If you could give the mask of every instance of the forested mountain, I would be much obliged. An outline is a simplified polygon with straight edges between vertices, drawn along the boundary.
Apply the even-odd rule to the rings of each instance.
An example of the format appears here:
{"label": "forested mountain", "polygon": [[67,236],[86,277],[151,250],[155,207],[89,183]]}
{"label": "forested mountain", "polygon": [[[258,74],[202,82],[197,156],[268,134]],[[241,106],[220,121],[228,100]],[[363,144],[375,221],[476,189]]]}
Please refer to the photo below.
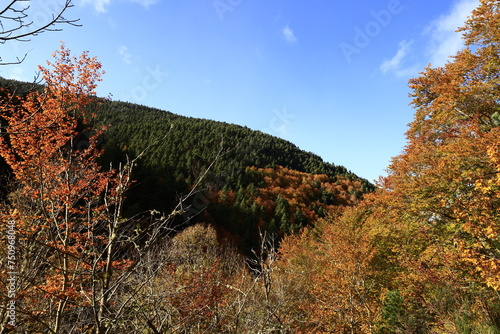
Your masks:
{"label": "forested mountain", "polygon": [[[341,166],[325,163],[319,156],[301,150],[290,142],[236,125],[179,116],[168,112],[128,103],[108,101],[95,96],[93,92],[100,75],[100,64],[85,54],[79,58],[72,57],[64,46],[56,54],[59,58],[52,72],[42,67],[44,85],[34,85],[1,79],[0,102],[5,107],[1,115],[3,134],[0,138],[3,184],[1,214],[6,223],[1,229],[19,237],[19,248],[10,251],[24,260],[19,266],[19,300],[14,307],[22,312],[27,328],[35,332],[48,327],[53,333],[66,332],[72,325],[79,331],[104,333],[113,327],[116,331],[191,332],[190,326],[222,331],[231,316],[235,333],[270,324],[255,312],[263,296],[259,281],[271,272],[266,268],[275,260],[280,241],[308,227],[312,228],[323,218],[337,216],[362,199],[363,195],[374,190],[374,186]],[[4,328],[15,328],[5,305],[1,314]],[[10,303],[15,293],[2,294],[4,305]],[[113,324],[114,319],[130,319],[131,324]],[[230,293],[237,299],[221,308]],[[1,271],[2,282],[7,282],[9,272]],[[157,316],[150,314],[151,305],[156,305]]]}
{"label": "forested mountain", "polygon": [[[128,193],[126,216],[149,210],[168,212],[178,203],[180,197],[187,194],[197,183],[197,191],[204,191],[186,200],[186,205],[191,205],[191,209],[181,218],[177,219],[177,224],[193,218],[193,222],[208,221],[243,240],[247,251],[257,240],[258,228],[283,235],[313,223],[315,219],[309,212],[317,212],[316,217],[323,217],[330,212],[333,204],[340,206],[351,205],[364,193],[374,191],[374,186],[366,180],[360,178],[343,167],[324,162],[319,156],[302,150],[288,141],[241,126],[208,120],[180,116],[169,112],[124,102],[107,101],[97,110],[97,121],[108,127],[103,139],[104,154],[102,164],[116,163],[139,155],[143,150],[148,149],[135,168],[133,176],[137,182]],[[265,185],[265,171],[273,170],[290,178],[283,171],[302,173],[306,175],[323,175],[323,184],[315,182],[315,191],[308,191],[307,200],[279,214],[280,224],[272,218],[277,215],[280,192],[275,191],[273,196],[267,196],[268,206],[257,205],[256,200],[270,184]],[[344,191],[343,195],[325,190],[336,184]],[[227,200],[231,195],[235,194],[234,200]],[[298,187],[292,191],[299,191]]]}
{"label": "forested mountain", "polygon": [[[103,99],[99,104],[87,106],[97,115],[91,127],[97,129],[103,126],[107,129],[99,138],[99,144],[104,151],[100,159],[100,165],[117,167],[122,163],[141,155],[135,166],[132,175],[135,182],[127,193],[124,215],[129,217],[150,212],[169,213],[184,197],[184,204],[190,208],[174,221],[174,225],[185,225],[208,221],[238,239],[246,252],[257,242],[259,229],[283,236],[312,224],[318,219],[355,203],[365,193],[373,191],[374,187],[370,182],[355,175],[344,167],[324,162],[319,156],[302,150],[288,141],[241,126],[209,120],[181,116],[169,112],[131,103],[107,100]],[[2,86],[11,87],[19,96],[34,90],[40,90],[41,86],[2,79]],[[290,193],[308,192],[299,200],[290,205],[283,192],[287,188]],[[292,182],[295,186],[281,186],[268,182],[271,172],[273,181],[283,177],[288,185]],[[91,137],[93,129],[82,131],[79,139]],[[308,189],[300,188],[301,184],[308,184]],[[301,182],[293,180],[300,174]],[[265,206],[258,198],[265,198]],[[187,196],[194,189],[194,195]]]}
{"label": "forested mountain", "polygon": [[97,113],[99,121],[106,125],[110,126],[105,135],[105,159],[116,162],[122,160],[125,154],[134,157],[152,143],[151,147],[142,160],[136,174],[141,184],[150,191],[158,191],[161,195],[155,194],[141,204],[149,209],[158,208],[167,209],[164,195],[173,195],[172,186],[181,184],[189,187],[214,163],[204,183],[216,182],[220,186],[227,188],[245,187],[244,172],[246,167],[265,168],[279,166],[296,171],[314,174],[325,174],[332,177],[338,176],[352,180],[359,180],[362,184],[362,191],[366,192],[375,189],[370,183],[358,177],[343,167],[324,162],[320,157],[312,153],[303,151],[290,142],[241,126],[208,120],[180,116],[164,111],[128,103],[111,101],[104,103]]}

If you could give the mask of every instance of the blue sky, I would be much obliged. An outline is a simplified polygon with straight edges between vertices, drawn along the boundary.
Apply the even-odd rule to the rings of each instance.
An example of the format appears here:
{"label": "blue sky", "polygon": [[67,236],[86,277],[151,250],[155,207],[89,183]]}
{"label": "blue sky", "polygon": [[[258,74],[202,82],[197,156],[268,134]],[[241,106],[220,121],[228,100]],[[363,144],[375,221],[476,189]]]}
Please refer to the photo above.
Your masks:
{"label": "blue sky", "polygon": [[[384,174],[391,158],[399,154],[405,145],[404,133],[413,116],[409,98],[408,79],[414,77],[430,63],[434,66],[442,65],[463,46],[459,34],[454,32],[478,4],[480,0],[352,0],[348,1],[222,0],[80,0],[64,15],[70,19],[80,18],[81,27],[63,26],[63,31],[40,34],[28,42],[9,42],[1,46],[3,61],[10,61],[28,54],[23,64],[0,67],[0,76],[28,81],[33,79],[38,64],[43,64],[59,46],[61,40],[77,55],[86,49],[100,60],[106,73],[98,90],[99,95],[167,110],[177,114],[234,123],[265,132],[291,141],[302,149],[318,154],[326,161],[344,166],[363,177],[373,180]],[[35,25],[47,19],[63,0],[32,1],[30,13]]]}

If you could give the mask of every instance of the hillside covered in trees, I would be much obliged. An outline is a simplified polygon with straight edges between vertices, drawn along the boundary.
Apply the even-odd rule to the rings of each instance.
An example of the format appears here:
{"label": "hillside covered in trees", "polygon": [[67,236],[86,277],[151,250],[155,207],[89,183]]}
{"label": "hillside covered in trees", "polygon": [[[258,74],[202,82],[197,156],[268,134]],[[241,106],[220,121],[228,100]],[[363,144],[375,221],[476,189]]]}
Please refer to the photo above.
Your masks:
{"label": "hillside covered in trees", "polygon": [[[213,182],[224,183],[223,187],[236,189],[247,186],[243,173],[246,167],[265,168],[279,166],[289,169],[312,174],[324,174],[332,177],[337,176],[345,179],[358,180],[362,183],[363,192],[373,191],[374,187],[366,180],[361,179],[344,167],[326,163],[318,156],[312,153],[303,151],[291,143],[276,137],[235,125],[208,120],[183,117],[168,112],[122,102],[110,102],[102,105],[97,114],[99,122],[110,127],[104,136],[105,158],[110,161],[120,161],[125,155],[136,156],[150,144],[154,143],[141,161],[137,174],[142,183],[158,184],[164,176],[163,187],[153,187],[159,189],[163,188],[167,191],[177,181],[188,187],[194,184],[209,167],[209,174],[203,182],[203,186]],[[148,198],[148,202],[145,206],[161,207],[161,202],[155,202],[155,198]],[[160,201],[165,202],[163,197],[159,196]]]}
{"label": "hillside covered in trees", "polygon": [[165,111],[97,98],[94,93],[102,71],[100,63],[86,53],[76,58],[63,45],[48,68],[41,68],[43,86],[31,86],[3,80],[0,98],[2,135],[0,139],[3,178],[1,263],[0,272],[1,332],[52,333],[500,333],[500,19],[499,1],[483,0],[461,30],[467,46],[442,67],[428,67],[410,82],[414,118],[406,134],[407,146],[390,164],[387,177],[381,179],[376,187],[340,166],[336,166],[281,139],[235,125],[179,116]]}
{"label": "hillside covered in trees", "polygon": [[[376,188],[368,181],[357,176],[343,167],[324,162],[318,155],[300,150],[294,143],[237,125],[180,116],[169,112],[129,103],[105,100],[100,100],[97,108],[94,104],[87,107],[97,114],[89,129],[80,128],[79,146],[86,146],[94,128],[103,126],[107,129],[99,138],[98,146],[104,151],[98,160],[102,167],[114,166],[139,156],[131,176],[134,182],[126,196],[123,213],[127,217],[148,216],[152,210],[160,215],[170,213],[181,201],[188,209],[173,222],[171,226],[185,226],[199,222],[209,222],[238,239],[243,251],[248,253],[258,240],[259,230],[282,236],[315,223],[316,219],[337,211],[358,201],[364,193],[372,192]],[[2,79],[3,86],[21,96],[31,91],[42,91],[42,86]],[[295,200],[285,195],[286,191],[301,199]]]}
{"label": "hillside covered in trees", "polygon": [[[169,212],[182,196],[187,194],[196,186],[197,193],[186,200],[186,204],[192,207],[178,220],[180,224],[186,220],[203,221],[208,220],[252,244],[257,238],[259,228],[278,235],[288,234],[291,228],[297,231],[301,228],[312,224],[318,216],[323,217],[336,206],[341,207],[351,205],[366,193],[374,190],[374,186],[366,180],[360,178],[343,167],[324,162],[319,156],[301,150],[290,142],[240,126],[207,120],[184,117],[167,112],[127,103],[107,101],[97,111],[97,122],[109,127],[102,139],[104,152],[101,163],[105,165],[125,160],[125,156],[134,157],[147,148],[146,154],[137,162],[133,176],[136,182],[127,197],[126,216],[150,210]],[[282,194],[282,189],[289,188],[304,199],[291,206]],[[301,173],[298,182],[292,172]],[[297,187],[302,183],[309,185],[307,189]],[[266,203],[258,200],[265,193]],[[279,201],[288,209],[280,209]],[[272,219],[279,214],[279,223]],[[318,180],[312,180],[313,175],[318,175]],[[301,190],[308,194],[300,195]],[[312,178],[306,181],[302,178]]]}

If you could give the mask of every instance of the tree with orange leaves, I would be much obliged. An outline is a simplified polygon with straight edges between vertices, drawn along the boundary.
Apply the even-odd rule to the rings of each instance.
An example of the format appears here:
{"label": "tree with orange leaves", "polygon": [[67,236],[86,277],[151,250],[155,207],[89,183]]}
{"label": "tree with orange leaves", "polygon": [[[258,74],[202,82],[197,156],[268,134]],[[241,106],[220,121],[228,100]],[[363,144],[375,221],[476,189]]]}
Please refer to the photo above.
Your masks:
{"label": "tree with orange leaves", "polygon": [[0,137],[0,154],[12,169],[16,188],[9,196],[10,205],[2,209],[3,221],[15,221],[18,238],[18,269],[16,307],[19,323],[23,330],[56,333],[74,330],[81,331],[91,328],[99,334],[109,328],[114,272],[128,267],[133,263],[117,256],[118,231],[124,223],[120,217],[125,192],[130,182],[129,167],[118,170],[103,171],[96,161],[101,153],[98,144],[102,130],[93,131],[86,125],[94,115],[89,111],[100,103],[95,97],[95,89],[102,73],[101,64],[84,52],[79,58],[71,56],[69,50],[63,46],[54,55],[56,62],[47,64],[53,69],[40,68],[45,84],[42,91],[35,91],[22,98],[6,93],[2,102],[2,118],[7,124],[7,133]]}
{"label": "tree with orange leaves", "polygon": [[366,207],[361,204],[359,208],[348,209],[342,217],[330,217],[317,222],[315,228],[310,230],[306,229],[299,235],[292,235],[285,238],[280,249],[281,259],[278,265],[282,274],[298,282],[303,281],[307,282],[302,288],[301,296],[295,296],[294,306],[301,310],[303,319],[292,321],[293,326],[298,332],[333,333],[375,333],[375,321],[378,316],[379,306],[377,290],[373,280],[373,270],[371,263],[376,251],[370,235],[363,224]]}
{"label": "tree with orange leaves", "polygon": [[[390,230],[386,235],[402,269],[400,285],[407,288],[407,297],[414,299],[425,311],[428,323],[433,323],[433,332],[455,332],[465,319],[479,319],[475,321],[468,320],[466,326],[472,331],[485,331],[497,321],[500,283],[500,183],[499,154],[500,142],[498,117],[500,112],[500,8],[498,1],[482,0],[461,30],[464,34],[465,47],[440,68],[427,67],[418,78],[410,80],[415,117],[407,133],[408,144],[402,154],[394,159],[390,167],[388,176],[381,185],[385,191],[377,198],[380,227],[382,220]],[[473,305],[463,306],[464,300]]]}
{"label": "tree with orange leaves", "polygon": [[419,77],[410,81],[415,117],[407,133],[408,144],[403,153],[394,159],[389,169],[389,175],[380,182],[380,191],[366,196],[364,202],[344,212],[340,218],[326,219],[327,223],[297,236],[286,237],[281,248],[283,270],[299,277],[307,277],[309,284],[302,300],[296,302],[305,312],[304,327],[316,332],[381,333],[493,333],[500,329],[500,165],[500,8],[498,1],[482,0],[463,29],[466,47],[441,68],[428,67]]}
{"label": "tree with orange leaves", "polygon": [[413,92],[413,104],[417,111],[408,133],[409,144],[404,154],[395,160],[390,178],[392,185],[405,192],[413,212],[429,224],[435,226],[434,231],[448,231],[449,237],[447,242],[454,242],[459,255],[473,266],[486,285],[498,291],[500,287],[500,246],[498,236],[500,232],[500,190],[498,161],[500,144],[498,116],[500,109],[500,31],[498,24],[500,17],[500,6],[497,1],[483,0],[463,29],[466,48],[453,57],[452,61],[439,68],[427,68],[420,77],[409,81]]}

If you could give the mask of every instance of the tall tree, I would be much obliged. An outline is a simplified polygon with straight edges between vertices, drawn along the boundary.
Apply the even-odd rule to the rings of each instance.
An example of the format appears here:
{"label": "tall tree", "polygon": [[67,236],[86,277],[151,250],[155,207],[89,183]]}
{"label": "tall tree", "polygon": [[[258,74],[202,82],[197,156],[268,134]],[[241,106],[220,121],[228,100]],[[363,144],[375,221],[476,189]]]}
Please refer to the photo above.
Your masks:
{"label": "tall tree", "polygon": [[[411,291],[407,295],[426,310],[428,321],[446,328],[458,328],[461,319],[480,319],[476,321],[467,321],[468,328],[473,331],[495,323],[497,305],[500,286],[500,183],[499,154],[500,142],[498,116],[500,104],[500,10],[498,1],[483,0],[461,30],[465,40],[465,47],[440,68],[427,67],[418,78],[410,80],[415,117],[407,133],[408,144],[402,154],[394,159],[389,170],[389,175],[380,185],[386,190],[378,199],[379,224],[384,221],[394,235],[386,234],[388,241],[392,238],[392,248],[403,267],[402,279]],[[476,306],[463,306],[466,299]]]}
{"label": "tall tree", "polygon": [[[110,298],[113,294],[111,282],[114,270],[120,270],[130,265],[130,261],[117,259],[116,248],[123,195],[130,181],[128,169],[103,171],[96,161],[102,151],[97,147],[101,130],[93,131],[84,125],[94,116],[89,110],[98,103],[94,91],[102,73],[100,63],[86,53],[79,57],[71,57],[69,50],[63,46],[54,55],[56,62],[47,64],[53,69],[40,68],[45,84],[42,92],[32,92],[22,99],[6,93],[3,102],[4,108],[2,116],[9,125],[9,135],[0,137],[0,154],[12,169],[18,189],[10,196],[11,208],[3,209],[4,221],[15,220],[19,238],[19,294],[16,302],[18,314],[23,314],[21,321],[32,331],[44,331],[54,333],[84,329],[76,327],[83,323],[77,319],[87,317],[97,332],[102,332],[106,326]],[[88,307],[89,313],[75,311],[80,307]]]}
{"label": "tall tree", "polygon": [[409,145],[404,155],[398,158],[393,165],[392,181],[395,186],[403,188],[414,198],[413,203],[421,216],[437,227],[447,226],[449,231],[453,231],[452,240],[456,241],[461,255],[473,264],[483,278],[485,283],[496,290],[500,289],[500,246],[498,238],[500,231],[499,201],[500,191],[498,160],[500,139],[498,123],[495,118],[500,109],[500,30],[498,24],[500,17],[500,7],[497,1],[482,1],[463,29],[466,47],[443,67],[434,69],[428,67],[420,77],[410,81],[413,92],[413,104],[418,112],[408,132]]}

